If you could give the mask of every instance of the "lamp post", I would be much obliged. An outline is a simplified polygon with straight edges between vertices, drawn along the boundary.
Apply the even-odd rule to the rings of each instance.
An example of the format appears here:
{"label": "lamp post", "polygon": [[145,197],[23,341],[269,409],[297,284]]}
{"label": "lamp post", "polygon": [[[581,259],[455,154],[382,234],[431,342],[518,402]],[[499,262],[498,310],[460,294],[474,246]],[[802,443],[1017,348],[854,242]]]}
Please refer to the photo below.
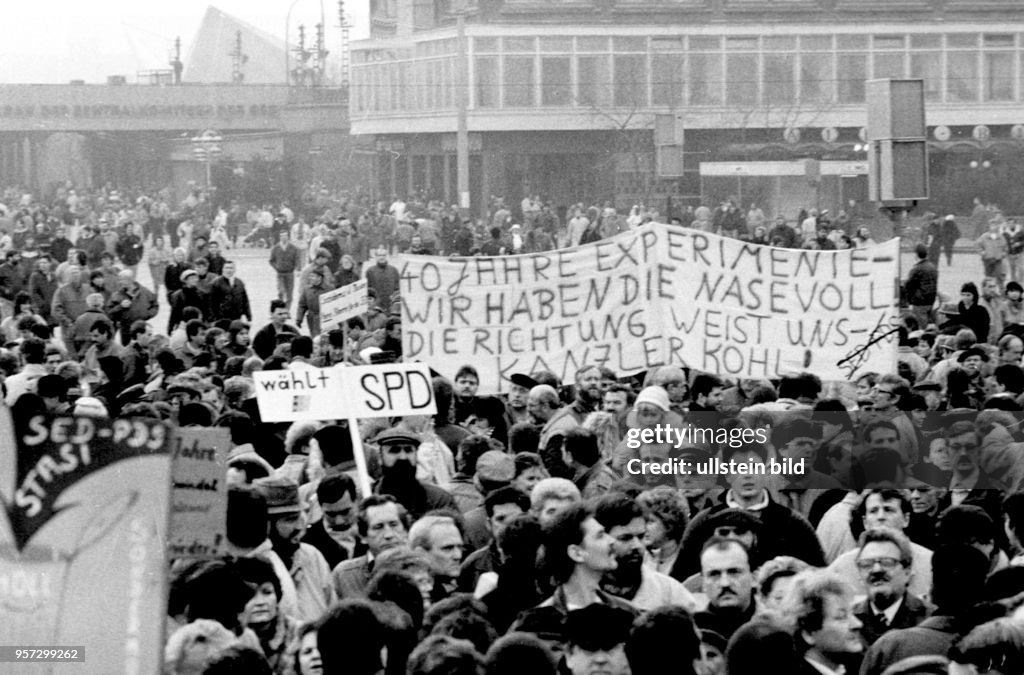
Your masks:
{"label": "lamp post", "polygon": [[466,0],[460,0],[456,14],[457,24],[457,41],[458,45],[457,60],[457,131],[456,136],[457,186],[460,209],[466,210],[470,209],[469,166],[468,108],[469,102],[469,76],[467,38],[465,28]]}
{"label": "lamp post", "polygon": [[211,167],[213,156],[221,154],[222,150],[219,144],[224,140],[217,130],[207,129],[197,136],[192,138],[194,156],[201,161],[205,161],[205,175],[206,177],[205,186],[208,193],[211,186]]}

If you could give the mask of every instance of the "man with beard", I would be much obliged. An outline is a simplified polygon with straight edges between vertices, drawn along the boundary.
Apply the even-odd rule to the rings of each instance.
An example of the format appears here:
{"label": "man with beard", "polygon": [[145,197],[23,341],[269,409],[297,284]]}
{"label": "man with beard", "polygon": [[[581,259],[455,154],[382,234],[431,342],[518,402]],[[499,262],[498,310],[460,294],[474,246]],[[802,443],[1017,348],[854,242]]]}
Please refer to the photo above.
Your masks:
{"label": "man with beard", "polygon": [[644,540],[647,528],[642,508],[634,501],[622,493],[613,493],[600,498],[594,506],[595,517],[612,538],[612,549],[618,566],[604,575],[601,586],[606,592],[630,601],[640,611],[649,611],[662,606],[680,606],[692,612],[696,604],[692,595],[677,581],[644,565]]}
{"label": "man with beard", "polygon": [[627,416],[635,401],[635,395],[630,388],[623,385],[613,384],[603,391],[602,411],[614,414],[620,438],[625,438],[628,431]]}
{"label": "man with beard", "polygon": [[329,566],[333,569],[341,562],[355,557],[361,549],[365,550],[357,535],[355,512],[357,499],[357,492],[354,480],[349,475],[338,469],[330,469],[316,487],[317,500],[323,517],[308,527],[302,541],[316,547],[323,555]]}
{"label": "man with beard", "polygon": [[527,375],[519,373],[510,375],[509,380],[511,384],[506,405],[509,429],[516,423],[533,421],[529,412],[527,405],[530,390],[537,385],[537,382]]}
{"label": "man with beard", "polygon": [[714,631],[728,640],[739,627],[751,619],[756,609],[754,594],[755,579],[751,567],[748,549],[739,540],[714,537],[705,543],[700,555],[700,563],[703,589],[708,598],[708,607],[695,615],[695,621],[700,629]]}
{"label": "man with beard", "polygon": [[384,494],[393,495],[408,512],[411,518],[417,519],[429,511],[448,508],[458,511],[458,507],[451,495],[435,485],[416,480],[417,456],[420,440],[401,427],[394,427],[378,435],[377,442],[379,446],[382,476],[373,486],[373,494]]}
{"label": "man with beard", "polygon": [[429,561],[434,584],[430,599],[434,602],[442,600],[454,592],[465,550],[462,533],[452,517],[441,515],[427,515],[415,522],[409,531],[409,547],[426,555]]}
{"label": "man with beard", "polygon": [[298,602],[296,618],[302,621],[312,621],[321,616],[337,599],[331,579],[331,570],[322,554],[313,546],[301,542],[306,528],[305,514],[299,499],[298,483],[288,478],[272,476],[255,480],[253,484],[256,490],[266,498],[269,521],[269,534],[273,549],[288,570],[295,584]]}
{"label": "man with beard", "polygon": [[868,646],[873,644],[881,635],[890,630],[916,626],[930,614],[929,608],[921,599],[907,592],[913,556],[909,540],[904,534],[891,528],[882,527],[867,530],[862,534],[856,564],[862,580],[867,589],[867,597],[854,606],[854,613],[863,624],[862,633]]}
{"label": "man with beard", "polygon": [[842,580],[825,572],[807,571],[796,576],[790,598],[790,609],[796,624],[795,643],[804,660],[798,675],[839,675],[846,672],[846,667],[864,648],[860,636],[861,623],[851,610],[852,592]]}
{"label": "man with beard", "polygon": [[366,546],[367,552],[361,556],[343,561],[332,570],[333,583],[338,596],[343,599],[363,596],[372,575],[374,562],[380,553],[406,544],[409,524],[409,517],[403,506],[391,495],[371,495],[360,501],[356,516],[356,524],[361,543]]}
{"label": "man with beard", "polygon": [[601,403],[603,394],[601,386],[601,371],[599,367],[585,365],[576,372],[575,383],[576,395],[574,401],[557,411],[547,421],[542,429],[539,444],[539,452],[550,475],[554,477],[572,478],[572,472],[562,460],[561,451],[564,434],[570,429],[581,426],[589,413],[598,409]]}

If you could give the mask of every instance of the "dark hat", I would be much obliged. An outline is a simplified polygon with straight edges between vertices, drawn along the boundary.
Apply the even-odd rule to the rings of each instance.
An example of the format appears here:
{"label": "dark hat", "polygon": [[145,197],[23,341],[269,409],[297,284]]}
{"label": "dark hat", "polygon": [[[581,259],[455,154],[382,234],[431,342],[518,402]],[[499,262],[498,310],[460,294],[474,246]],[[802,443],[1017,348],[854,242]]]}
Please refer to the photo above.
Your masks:
{"label": "dark hat", "polygon": [[413,433],[397,427],[393,427],[384,431],[377,436],[375,440],[377,444],[381,446],[401,444],[411,445],[419,447],[421,440]]}
{"label": "dark hat", "polygon": [[932,391],[941,391],[942,387],[941,384],[933,380],[924,380],[913,386],[912,390],[917,392]]}
{"label": "dark hat", "polygon": [[699,630],[701,642],[716,648],[724,654],[727,646],[727,641],[725,637],[718,632],[708,629],[701,629]]}
{"label": "dark hat", "polygon": [[910,468],[905,478],[905,487],[909,489],[923,485],[927,486],[940,487],[949,485],[951,474],[930,463],[919,463]]}
{"label": "dark hat", "polygon": [[940,305],[939,313],[949,316],[959,316],[959,309],[957,304],[952,302],[947,302]]}
{"label": "dark hat", "polygon": [[530,390],[538,384],[536,380],[525,374],[519,373],[515,373],[508,377],[510,382],[516,385]]}
{"label": "dark hat", "polygon": [[594,603],[584,608],[568,612],[565,624],[565,642],[591,652],[611,649],[618,645],[625,643],[629,635],[633,620],[633,614],[625,609],[599,603]]}
{"label": "dark hat", "polygon": [[558,608],[550,606],[527,609],[522,612],[518,618],[516,630],[522,632],[531,633],[543,640],[560,642],[564,639],[566,618]]}
{"label": "dark hat", "polygon": [[1024,293],[1024,287],[1019,283],[1015,281],[1011,281],[1006,284],[1005,291],[1008,293],[1014,291]]}
{"label": "dark hat", "polygon": [[744,531],[748,531],[756,534],[760,530],[761,522],[758,517],[751,513],[738,508],[728,508],[714,514],[708,518],[706,522],[707,526],[710,530],[714,530],[715,528],[728,526]]}
{"label": "dark hat", "polygon": [[271,515],[302,512],[302,508],[299,498],[299,486],[297,482],[289,478],[274,476],[259,478],[253,481],[253,486],[265,499],[267,503],[267,513]]}
{"label": "dark hat", "polygon": [[975,356],[979,356],[983,361],[988,362],[990,358],[987,352],[981,348],[976,346],[970,348],[963,351],[957,359],[959,363],[963,363],[968,358]]}

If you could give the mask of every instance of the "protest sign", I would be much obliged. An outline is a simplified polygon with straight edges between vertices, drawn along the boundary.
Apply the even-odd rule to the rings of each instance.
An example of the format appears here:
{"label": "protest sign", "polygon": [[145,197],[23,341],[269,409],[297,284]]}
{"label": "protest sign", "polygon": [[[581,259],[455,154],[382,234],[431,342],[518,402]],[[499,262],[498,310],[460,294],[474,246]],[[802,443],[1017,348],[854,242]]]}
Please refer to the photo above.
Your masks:
{"label": "protest sign", "polygon": [[323,369],[313,368],[279,371],[262,371],[254,373],[260,416],[265,421],[328,420],[332,419],[386,417],[427,414],[435,414],[436,410],[429,368],[423,364],[380,364],[376,365]]}
{"label": "protest sign", "polygon": [[259,371],[253,373],[258,407],[262,421],[271,422],[338,419],[345,416],[342,408],[343,402],[339,399],[334,369],[302,368],[287,370]]}
{"label": "protest sign", "polygon": [[810,370],[825,380],[851,378],[864,371],[889,372],[895,370],[899,243],[896,239],[873,247],[836,251],[797,250],[756,245],[699,231],[658,224],[650,224],[605,240],[571,249],[504,257],[479,257],[444,260],[419,256],[398,256],[393,262],[400,271],[404,357],[423,360],[450,377],[463,364],[473,364],[481,376],[481,392],[504,391],[510,374],[550,370],[567,383],[573,382],[577,368],[585,364],[606,366],[622,376],[664,365],[679,365],[725,376],[767,378]]}
{"label": "protest sign", "polygon": [[392,417],[411,415],[432,415],[437,413],[429,369],[425,364],[411,363],[407,364],[385,364],[352,367],[337,371],[343,381],[343,390],[347,397],[349,416],[357,418]]}
{"label": "protest sign", "polygon": [[226,540],[226,522],[227,486],[225,480],[227,454],[231,446],[230,433],[227,428],[209,428],[187,427],[175,429],[170,442],[173,467],[172,478],[171,515],[168,539],[168,552],[171,557],[214,558],[223,554]]}
{"label": "protest sign", "polygon": [[[0,599],[0,645],[52,645],[84,647],[85,673],[159,673],[163,651],[166,592],[165,536],[167,529],[171,473],[166,427],[161,421],[37,416],[14,423],[7,408],[0,406]],[[29,672],[65,672],[66,666],[43,665]]]}
{"label": "protest sign", "polygon": [[321,325],[325,331],[336,328],[338,324],[355,316],[359,316],[367,312],[369,308],[369,298],[367,292],[367,281],[363,279],[330,291],[320,294],[320,305]]}

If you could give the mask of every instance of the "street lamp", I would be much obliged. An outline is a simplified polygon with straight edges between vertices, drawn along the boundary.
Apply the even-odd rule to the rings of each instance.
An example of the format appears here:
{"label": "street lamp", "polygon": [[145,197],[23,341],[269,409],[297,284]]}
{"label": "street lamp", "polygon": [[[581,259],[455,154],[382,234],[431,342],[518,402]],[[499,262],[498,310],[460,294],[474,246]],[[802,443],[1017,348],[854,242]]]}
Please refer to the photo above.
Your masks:
{"label": "street lamp", "polygon": [[219,144],[223,141],[223,137],[216,131],[212,129],[207,129],[197,136],[191,139],[193,146],[193,154],[199,160],[205,162],[206,185],[206,189],[209,193],[211,186],[211,166],[213,157],[221,154],[222,150]]}

